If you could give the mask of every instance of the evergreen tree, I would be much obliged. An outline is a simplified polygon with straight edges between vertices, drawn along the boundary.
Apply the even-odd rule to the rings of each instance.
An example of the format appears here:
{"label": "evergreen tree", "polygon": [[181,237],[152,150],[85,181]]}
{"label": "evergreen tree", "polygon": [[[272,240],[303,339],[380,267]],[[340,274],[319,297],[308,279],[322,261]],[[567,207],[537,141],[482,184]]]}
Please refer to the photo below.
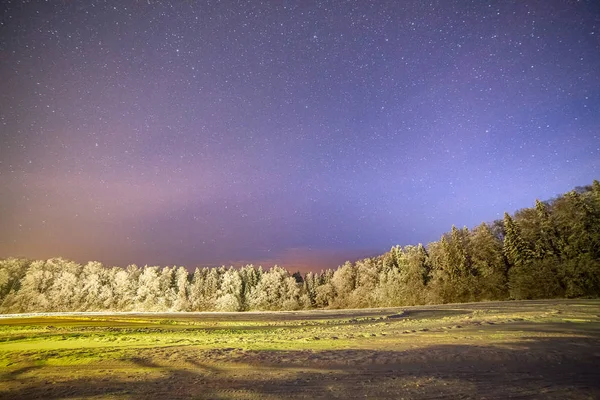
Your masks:
{"label": "evergreen tree", "polygon": [[215,305],[216,311],[241,311],[243,307],[243,302],[242,298],[244,289],[242,279],[239,272],[231,266],[223,275]]}
{"label": "evergreen tree", "polygon": [[117,269],[116,273],[113,276],[112,289],[114,296],[113,304],[114,310],[123,311],[131,311],[134,309],[136,302],[136,296],[138,288],[138,281],[140,273],[140,269],[135,265],[129,265],[125,270],[121,269]]}
{"label": "evergreen tree", "polygon": [[308,272],[305,276],[303,280],[303,286],[304,290],[303,291],[306,296],[306,300],[304,302],[305,308],[314,308],[316,305],[316,290],[318,283],[318,277],[314,274],[312,272]]}
{"label": "evergreen tree", "polygon": [[36,261],[13,259],[0,260],[0,312],[88,311],[105,310],[131,311],[292,310],[301,308],[368,307],[505,299],[509,296],[516,299],[592,296],[600,296],[600,182],[594,181],[592,185],[579,188],[548,202],[536,201],[535,206],[517,211],[513,218],[506,212],[503,218],[490,225],[482,224],[471,231],[454,227],[439,240],[426,246],[396,246],[381,256],[346,263],[335,270],[329,269],[318,274],[308,273],[303,277],[298,273],[291,274],[283,268],[275,267],[266,272],[250,265],[237,270],[233,268],[197,268],[191,277],[184,267],[146,267],[108,268],[97,262],[90,262],[84,265],[58,258]]}
{"label": "evergreen tree", "polygon": [[136,296],[136,309],[143,311],[161,311],[161,297],[160,272],[159,267],[154,266],[150,267],[145,265],[139,277],[139,283]]}
{"label": "evergreen tree", "polygon": [[263,272],[261,267],[256,268],[252,265],[248,265],[241,268],[240,272],[240,276],[242,279],[242,285],[243,287],[241,297],[241,310],[250,310],[249,300],[249,296],[251,292],[256,286],[260,280]]}
{"label": "evergreen tree", "polygon": [[205,310],[205,304],[204,297],[206,281],[208,270],[205,268],[196,268],[192,276],[192,281],[190,285],[189,294],[189,309],[192,311],[201,311]]}
{"label": "evergreen tree", "polygon": [[503,253],[503,244],[493,232],[489,225],[482,223],[471,232],[471,247],[473,268],[477,271],[474,286],[477,292],[476,300],[501,300],[506,299],[508,295],[507,276],[507,267]]}
{"label": "evergreen tree", "polygon": [[537,236],[534,247],[535,256],[538,258],[543,258],[549,256],[559,258],[561,254],[560,253],[559,237],[550,217],[550,213],[546,204],[536,199],[535,209],[538,221]]}
{"label": "evergreen tree", "polygon": [[211,311],[216,309],[216,302],[220,288],[222,275],[224,271],[224,268],[209,268],[203,288],[202,299],[203,301],[201,309],[207,311]]}
{"label": "evergreen tree", "polygon": [[400,269],[400,281],[405,289],[403,292],[402,304],[411,305],[423,304],[425,301],[425,294],[429,273],[429,258],[426,250],[421,243],[416,246],[406,246],[403,251],[404,256],[402,265]]}
{"label": "evergreen tree", "polygon": [[459,229],[453,226],[451,232],[442,236],[441,241],[433,243],[429,245],[429,251],[431,262],[431,278],[429,296],[430,300],[435,303],[439,302],[446,303],[453,302],[470,301],[474,300],[473,285],[473,275],[474,271],[471,260],[469,238],[469,233],[468,229]]}
{"label": "evergreen tree", "polygon": [[31,263],[29,260],[16,258],[9,258],[4,260],[0,260],[0,312],[11,310],[14,304],[16,294],[21,289],[22,281]]}
{"label": "evergreen tree", "polygon": [[178,311],[188,311],[189,307],[189,293],[190,291],[189,274],[186,268],[182,267],[176,268],[175,277],[175,287],[176,295],[175,300],[173,304],[173,310]]}
{"label": "evergreen tree", "polygon": [[336,290],[332,282],[334,274],[334,270],[328,269],[319,273],[319,284],[315,290],[315,298],[316,306],[320,308],[326,308],[331,307],[334,303],[335,299],[337,295]]}
{"label": "evergreen tree", "polygon": [[167,266],[160,270],[159,277],[159,287],[160,295],[157,300],[158,306],[159,309],[172,311],[177,298],[177,291],[175,274],[176,270],[176,267],[171,267]]}
{"label": "evergreen tree", "polygon": [[46,262],[46,268],[50,267],[53,271],[52,273],[54,277],[52,284],[47,290],[46,295],[49,301],[47,311],[57,311],[62,312],[86,310],[90,299],[85,298],[85,293],[82,289],[82,283],[86,282],[86,277],[83,273],[83,268],[79,264],[61,259],[53,259]]}
{"label": "evergreen tree", "polygon": [[336,296],[335,297],[335,308],[344,308],[349,306],[351,293],[355,288],[357,275],[355,267],[351,262],[348,261],[334,271],[331,283],[335,289]]}
{"label": "evergreen tree", "polygon": [[10,311],[19,312],[30,312],[34,311],[38,312],[51,311],[51,303],[48,298],[48,289],[53,285],[53,275],[51,271],[46,268],[46,261],[40,260],[31,263],[22,280],[19,291],[16,294]]}
{"label": "evergreen tree", "polygon": [[560,296],[561,288],[556,269],[557,262],[554,257],[536,258],[535,253],[526,243],[522,238],[519,226],[506,212],[504,222],[505,224],[506,234],[504,242],[504,253],[511,267],[509,271],[509,292],[511,297],[515,299],[525,299],[548,298]]}
{"label": "evergreen tree", "polygon": [[300,289],[294,278],[285,269],[275,266],[267,272],[263,274],[261,279],[258,284],[251,292],[249,302],[252,310],[294,310],[300,308]]}
{"label": "evergreen tree", "polygon": [[505,256],[511,266],[524,267],[533,258],[533,254],[530,248],[528,248],[521,235],[520,230],[512,218],[508,213],[504,213],[504,219],[505,235],[503,249]]}
{"label": "evergreen tree", "polygon": [[367,258],[356,262],[352,268],[355,276],[354,288],[350,293],[348,299],[348,306],[353,308],[376,307],[378,306],[377,290],[379,283],[379,275],[382,268],[381,258]]}

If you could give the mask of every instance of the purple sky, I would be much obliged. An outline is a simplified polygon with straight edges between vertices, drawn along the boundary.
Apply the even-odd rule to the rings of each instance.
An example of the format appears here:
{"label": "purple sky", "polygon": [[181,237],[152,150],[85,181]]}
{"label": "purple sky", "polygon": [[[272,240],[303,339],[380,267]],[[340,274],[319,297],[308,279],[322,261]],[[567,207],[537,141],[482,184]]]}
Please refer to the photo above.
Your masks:
{"label": "purple sky", "polygon": [[383,253],[393,245],[434,241],[453,224],[471,226],[533,204],[534,198],[547,199],[600,177],[600,4],[596,1],[474,1],[454,0],[274,2],[195,1],[151,2],[101,1],[2,2],[0,32],[0,256],[63,257],[79,261],[96,260],[109,264],[211,265],[239,263],[283,264],[291,269],[334,267],[349,259]]}

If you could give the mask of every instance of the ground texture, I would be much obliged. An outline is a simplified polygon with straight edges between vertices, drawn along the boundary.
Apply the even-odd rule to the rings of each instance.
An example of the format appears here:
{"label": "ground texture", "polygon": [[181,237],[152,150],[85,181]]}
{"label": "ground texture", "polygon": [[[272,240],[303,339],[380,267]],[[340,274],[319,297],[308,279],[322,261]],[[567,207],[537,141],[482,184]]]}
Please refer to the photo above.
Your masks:
{"label": "ground texture", "polygon": [[179,398],[220,399],[406,398],[459,399],[599,399],[600,392],[600,300],[552,300],[545,301],[484,303],[387,309],[282,313],[96,314],[72,314],[0,318],[0,399],[88,399],[101,398],[118,399]]}

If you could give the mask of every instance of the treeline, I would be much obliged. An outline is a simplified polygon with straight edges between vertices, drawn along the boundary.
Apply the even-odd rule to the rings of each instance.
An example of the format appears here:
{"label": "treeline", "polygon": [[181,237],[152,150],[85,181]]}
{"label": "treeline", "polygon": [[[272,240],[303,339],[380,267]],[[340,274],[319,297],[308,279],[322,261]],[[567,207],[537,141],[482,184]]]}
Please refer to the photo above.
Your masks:
{"label": "treeline", "polygon": [[600,295],[600,182],[594,181],[592,185],[574,190],[548,202],[536,201],[535,207],[523,209],[490,224],[483,223],[473,229],[454,227],[437,241],[425,246],[397,246],[381,256],[369,258],[318,273],[294,274],[276,266],[266,271],[251,265],[240,268],[197,268],[192,274],[182,267],[130,266],[126,268],[106,267],[96,261],[83,265],[59,258],[35,261],[11,258],[0,261],[0,312],[101,311],[214,311],[289,310],[323,308],[354,308],[494,300],[572,297],[596,297]]}

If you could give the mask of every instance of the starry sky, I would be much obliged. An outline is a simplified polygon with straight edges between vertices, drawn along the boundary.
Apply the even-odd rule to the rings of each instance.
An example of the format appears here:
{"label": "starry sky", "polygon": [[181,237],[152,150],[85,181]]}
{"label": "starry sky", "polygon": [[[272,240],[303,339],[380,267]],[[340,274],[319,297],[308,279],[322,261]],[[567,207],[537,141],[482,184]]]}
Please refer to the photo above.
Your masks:
{"label": "starry sky", "polygon": [[432,242],[453,225],[470,227],[533,204],[535,198],[547,199],[600,177],[600,2],[567,0],[243,1],[12,1],[0,4],[0,256],[43,258],[61,256],[79,261],[96,260],[112,265],[234,265],[253,262],[268,267],[275,263],[301,270],[335,267],[345,261],[386,252],[391,246]]}

